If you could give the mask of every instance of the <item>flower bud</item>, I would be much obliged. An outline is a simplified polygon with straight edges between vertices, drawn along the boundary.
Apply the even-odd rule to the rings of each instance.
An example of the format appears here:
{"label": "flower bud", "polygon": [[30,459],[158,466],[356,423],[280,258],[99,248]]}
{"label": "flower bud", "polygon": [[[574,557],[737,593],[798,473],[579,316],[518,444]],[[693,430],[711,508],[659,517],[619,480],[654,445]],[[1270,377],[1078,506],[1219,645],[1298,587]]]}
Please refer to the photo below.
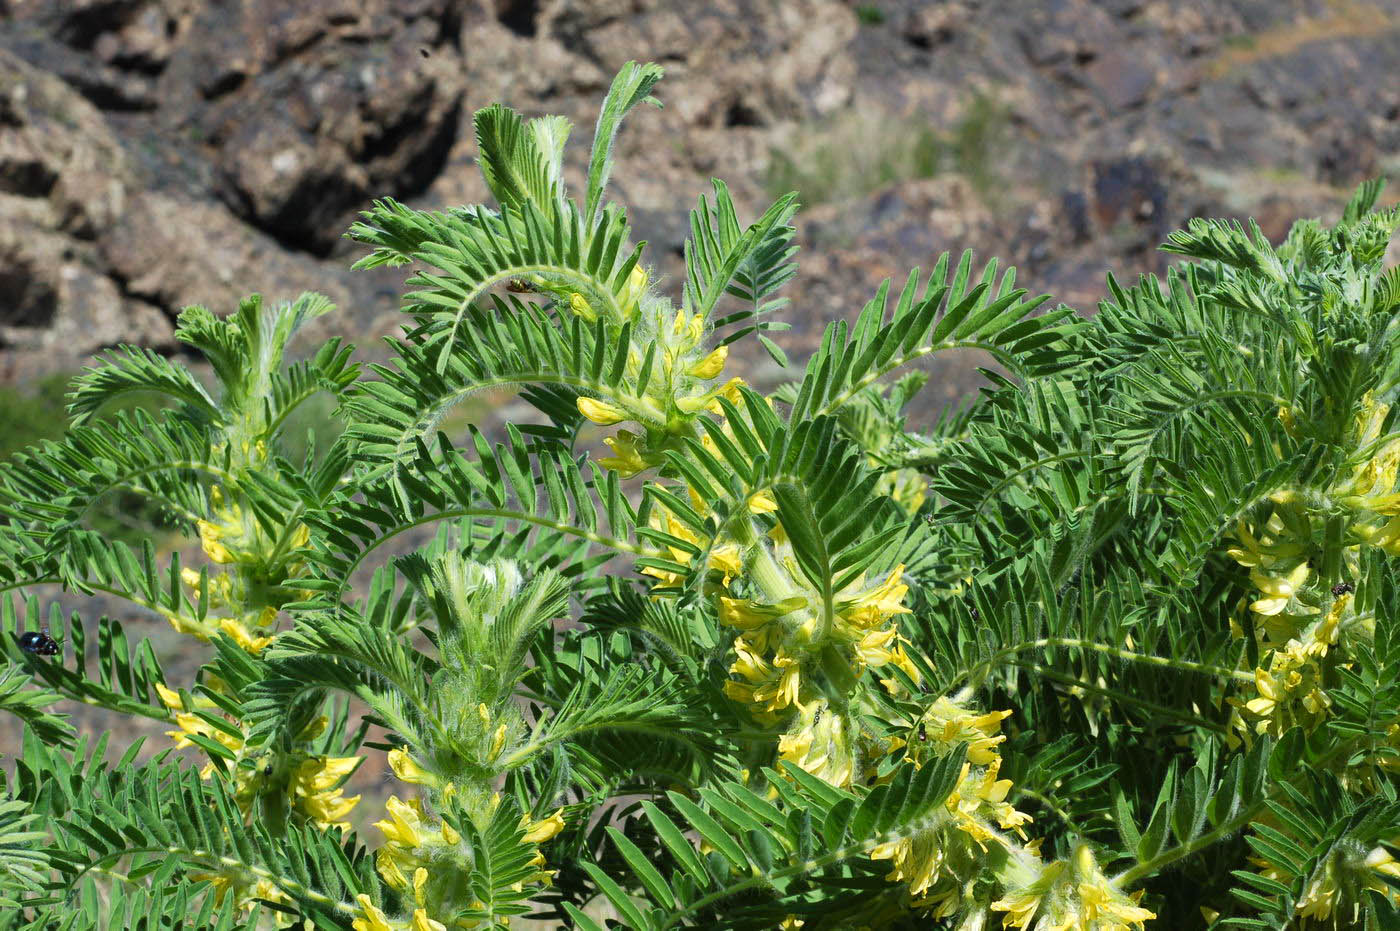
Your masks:
{"label": "flower bud", "polygon": [[626,411],[608,402],[588,397],[580,397],[577,402],[578,409],[584,417],[596,424],[606,426],[621,422],[630,418]]}
{"label": "flower bud", "polygon": [[688,369],[688,374],[697,378],[710,379],[718,376],[723,369],[726,362],[729,350],[726,344],[715,349]]}
{"label": "flower bud", "polygon": [[578,316],[591,323],[597,321],[597,314],[585,298],[577,293],[573,293],[570,298],[570,309]]}

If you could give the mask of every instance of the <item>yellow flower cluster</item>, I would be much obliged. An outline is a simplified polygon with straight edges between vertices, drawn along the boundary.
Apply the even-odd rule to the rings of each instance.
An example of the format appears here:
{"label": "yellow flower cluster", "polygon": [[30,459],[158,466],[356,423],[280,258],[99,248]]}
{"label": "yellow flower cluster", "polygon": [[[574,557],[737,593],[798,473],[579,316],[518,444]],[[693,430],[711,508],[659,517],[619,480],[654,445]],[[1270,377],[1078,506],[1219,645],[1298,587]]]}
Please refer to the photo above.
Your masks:
{"label": "yellow flower cluster", "polygon": [[853,676],[867,668],[896,664],[917,681],[918,673],[899,642],[898,631],[889,623],[895,615],[909,611],[901,604],[908,587],[900,582],[901,566],[880,583],[867,589],[858,581],[836,602],[834,619],[825,637],[819,636],[815,595],[798,594],[775,603],[718,595],[718,614],[722,623],[739,631],[733,646],[734,659],[724,689],[726,696],[747,705],[754,719],[767,726],[776,726],[788,719],[788,729],[779,742],[779,756],[836,785],[850,786],[860,752],[859,727],[830,707],[822,692],[823,678],[818,672],[822,651],[835,649]]}
{"label": "yellow flower cluster", "polygon": [[240,908],[251,908],[257,899],[265,899],[276,902],[287,901],[287,896],[270,880],[257,878],[240,866],[227,866],[217,871],[192,871],[188,877],[194,881],[209,881],[213,888],[216,905],[221,905],[231,894]]}
{"label": "yellow flower cluster", "polygon": [[1252,724],[1254,732],[1278,737],[1296,723],[1310,729],[1321,723],[1326,716],[1331,703],[1322,687],[1322,671],[1316,654],[1310,654],[1295,639],[1288,649],[1275,650],[1271,655],[1268,669],[1255,668],[1256,698],[1244,702],[1231,698],[1232,703],[1244,709],[1244,719],[1238,726]]}
{"label": "yellow flower cluster", "polygon": [[[1365,513],[1351,528],[1364,544],[1380,548],[1391,556],[1400,555],[1400,493],[1396,489],[1397,475],[1400,471],[1400,439],[1393,439],[1384,443],[1368,458],[1356,467],[1349,481],[1337,489],[1339,500]],[[1357,446],[1365,448],[1379,440],[1384,420],[1390,409],[1389,404],[1377,404],[1368,392],[1357,420]]]}
{"label": "yellow flower cluster", "polygon": [[[1232,698],[1228,701],[1238,709],[1234,726],[1246,736],[1268,733],[1276,738],[1296,723],[1310,729],[1324,722],[1331,704],[1324,687],[1327,656],[1346,631],[1369,633],[1368,621],[1355,615],[1350,591],[1342,588],[1333,596],[1326,614],[1311,600],[1326,597],[1325,592],[1300,597],[1313,572],[1303,557],[1305,545],[1297,541],[1307,528],[1307,516],[1295,514],[1285,520],[1277,510],[1270,518],[1263,533],[1255,537],[1242,522],[1237,533],[1241,545],[1229,549],[1229,555],[1251,569],[1251,580],[1262,596],[1249,606],[1256,617],[1264,663],[1254,670],[1255,697],[1245,700]],[[1354,563],[1354,548],[1344,555],[1348,564]]]}
{"label": "yellow flower cluster", "polygon": [[[726,586],[743,571],[741,548],[732,541],[717,540],[709,549],[707,568],[722,575],[722,584]],[[694,546],[701,546],[701,540],[687,525],[662,508],[652,511],[650,520],[651,526]],[[642,569],[640,573],[657,580],[658,587],[667,588],[679,587],[685,583],[685,576],[659,568],[649,566]],[[712,513],[709,504],[697,495],[691,494],[691,504],[702,518]],[[692,557],[688,551],[676,546],[668,546],[670,555],[677,563],[686,564]],[[765,503],[750,501],[750,510],[756,513],[769,505]]]}
{"label": "yellow flower cluster", "polygon": [[[197,520],[197,527],[203,551],[212,562],[220,565],[255,564],[262,562],[273,545],[260,524],[236,502],[227,501],[220,486],[216,485],[210,489],[210,507],[215,520]],[[309,526],[299,523],[291,531],[291,536],[283,548],[294,551],[304,548],[309,541]]]}
{"label": "yellow flower cluster", "polygon": [[923,715],[907,748],[908,758],[916,768],[963,747],[967,755],[955,787],[941,810],[911,833],[880,844],[871,850],[871,859],[892,861],[887,879],[906,883],[916,906],[929,910],[934,917],[946,917],[973,903],[972,888],[984,874],[990,859],[1010,863],[1018,874],[1038,875],[1037,844],[1025,844],[1024,828],[1032,819],[1007,802],[1012,781],[998,778],[1001,760],[995,748],[1004,740],[999,724],[1010,714],[1004,711],[978,714],[956,701],[941,697]]}
{"label": "yellow flower cluster", "polygon": [[[1351,584],[1339,585],[1329,594],[1325,583],[1316,580],[1314,563],[1309,559],[1316,517],[1299,492],[1283,491],[1270,496],[1275,508],[1257,529],[1241,519],[1236,531],[1237,543],[1228,549],[1228,555],[1250,570],[1250,580],[1260,596],[1249,604],[1264,657],[1254,672],[1255,696],[1246,700],[1229,699],[1238,710],[1234,726],[1248,738],[1257,733],[1278,736],[1296,723],[1311,729],[1325,721],[1331,704],[1325,690],[1329,649],[1354,637],[1370,638],[1375,619],[1357,614],[1351,599]],[[1377,403],[1368,392],[1357,415],[1351,442],[1363,457],[1347,478],[1328,489],[1325,498],[1356,513],[1348,541],[1335,543],[1344,576],[1354,578],[1359,570],[1361,546],[1376,546],[1391,555],[1400,555],[1400,492],[1395,491],[1400,469],[1400,438],[1380,442],[1389,405]],[[1234,625],[1236,636],[1244,631]]]}
{"label": "yellow flower cluster", "polygon": [[[365,896],[359,898],[361,913],[352,925],[358,931],[437,931],[447,926],[430,914],[434,908],[452,910],[450,902],[460,890],[460,876],[432,868],[435,861],[454,859],[460,865],[470,862],[470,851],[459,849],[461,834],[444,821],[431,818],[418,798],[405,802],[393,795],[386,804],[389,817],[374,824],[385,834],[386,844],[376,853],[376,867],[384,881],[403,896],[412,913],[404,922],[391,919]],[[516,891],[523,891],[526,883],[550,883],[555,871],[543,869],[547,863],[539,846],[556,836],[565,827],[561,809],[537,821],[523,814],[518,825],[522,844],[536,848],[529,864],[537,872],[513,885]],[[502,799],[496,795],[489,803],[487,816],[496,811]],[[457,920],[452,927],[474,928],[478,922]],[[455,885],[453,889],[442,889],[442,876]],[[472,902],[470,907],[481,908],[481,902]],[[508,919],[500,918],[499,923],[508,924]],[[399,762],[402,766],[407,757],[400,757]]]}
{"label": "yellow flower cluster", "polygon": [[[246,817],[259,797],[272,792],[284,793],[292,810],[322,828],[338,827],[348,831],[349,823],[344,820],[357,804],[361,796],[345,797],[341,785],[360,763],[360,757],[337,758],[318,755],[307,755],[283,776],[275,766],[270,776],[266,771],[269,764],[237,767],[233,797]],[[219,743],[241,758],[245,750],[245,742],[238,722],[230,722],[238,735],[216,725],[193,711],[186,711],[180,694],[158,682],[156,689],[161,701],[173,712],[178,729],[167,732],[179,750],[196,745],[195,736]],[[323,715],[297,737],[302,741],[314,739],[326,726],[327,720]],[[192,707],[210,711],[218,706],[207,699],[196,699]],[[202,769],[201,776],[208,779],[214,768],[212,761]]]}
{"label": "yellow flower cluster", "polygon": [[[579,412],[590,421],[603,427],[633,421],[647,425],[645,434],[622,429],[604,441],[614,453],[599,460],[602,466],[629,478],[664,462],[664,453],[676,436],[694,434],[693,419],[701,410],[721,414],[720,398],[737,404],[743,380],[737,376],[718,386],[708,384],[721,375],[729,355],[728,345],[705,349],[706,319],[701,313],[690,314],[683,310],[671,316],[657,312],[652,338],[655,346],[645,354],[636,346],[629,347],[625,373],[630,384],[647,384],[645,397],[581,398],[576,401]],[[637,267],[629,278],[628,292],[639,296],[646,289],[646,273]],[[574,294],[571,305],[575,313],[591,320],[596,318],[581,296]],[[642,365],[651,365],[643,380]],[[637,307],[635,298],[629,306]]]}
{"label": "yellow flower cluster", "polygon": [[[1276,644],[1290,640],[1319,608],[1299,598],[1313,573],[1306,557],[1310,535],[1306,513],[1296,507],[1281,507],[1274,511],[1256,535],[1246,520],[1239,521],[1236,531],[1238,543],[1227,550],[1227,554],[1242,566],[1250,568],[1250,581],[1261,596],[1249,604],[1264,644]],[[1242,636],[1243,630],[1236,628],[1235,633]]]}
{"label": "yellow flower cluster", "polygon": [[[430,917],[424,908],[416,908],[408,920],[403,922],[391,920],[382,910],[375,906],[368,895],[360,894],[357,898],[361,914],[352,921],[352,931],[446,931],[446,925]],[[422,877],[426,882],[427,870],[420,870]]]}
{"label": "yellow flower cluster", "polygon": [[323,828],[338,827],[348,831],[349,823],[344,820],[359,802],[360,796],[344,797],[341,784],[359,765],[360,757],[337,758],[314,755],[305,759],[292,770],[286,791],[293,808]]}
{"label": "yellow flower cluster", "polygon": [[[211,573],[206,581],[208,604],[212,612],[227,612],[228,616],[214,616],[200,620],[169,611],[161,611],[178,632],[207,640],[222,631],[250,653],[259,653],[273,641],[269,631],[278,616],[277,604],[251,604],[243,597],[248,586],[241,576],[249,571],[262,578],[275,577],[289,578],[302,570],[304,563],[297,554],[309,544],[310,532],[307,525],[299,523],[290,529],[289,539],[279,543],[269,538],[258,522],[247,515],[236,502],[227,502],[221,488],[215,484],[210,491],[210,506],[216,521],[198,520],[197,527],[203,551],[213,564],[228,566],[230,571]],[[181,571],[182,581],[198,595],[201,584],[201,573],[188,567]],[[271,554],[278,551],[284,552],[273,567],[268,565]],[[257,588],[266,589],[266,584],[260,582]]]}
{"label": "yellow flower cluster", "polygon": [[426,815],[421,800],[414,799],[406,803],[393,795],[386,803],[388,818],[374,823],[383,833],[387,843],[376,853],[376,866],[384,881],[399,892],[408,891],[411,876],[417,885],[417,874],[421,869],[425,881],[427,876],[426,868],[436,853],[446,848],[454,847],[461,841],[460,834],[445,822],[435,822]]}
{"label": "yellow flower cluster", "polygon": [[[1351,607],[1352,595],[1344,590],[1334,596],[1325,616],[1319,601],[1328,596],[1325,590],[1305,591],[1314,573],[1306,557],[1311,535],[1311,520],[1294,495],[1285,493],[1274,495],[1276,508],[1257,535],[1243,520],[1235,531],[1239,543],[1228,550],[1229,556],[1250,569],[1250,580],[1261,596],[1251,603],[1264,664],[1254,670],[1255,697],[1227,699],[1237,710],[1233,726],[1247,738],[1266,733],[1277,737],[1297,723],[1311,729],[1324,721],[1331,704],[1324,687],[1325,659],[1344,629],[1358,622]],[[1354,563],[1354,552],[1345,555]]]}
{"label": "yellow flower cluster", "polygon": [[993,911],[1005,912],[1004,927],[1033,931],[1133,931],[1156,917],[1155,913],[1138,905],[1142,893],[1124,894],[1102,871],[1088,845],[1079,845],[1068,859],[1046,864],[1032,881],[1012,890],[991,905]]}
{"label": "yellow flower cluster", "polygon": [[780,737],[778,749],[780,758],[793,763],[802,769],[833,785],[845,787],[852,783],[856,753],[845,716],[832,710],[825,700],[818,700],[801,707],[797,718],[787,733]]}

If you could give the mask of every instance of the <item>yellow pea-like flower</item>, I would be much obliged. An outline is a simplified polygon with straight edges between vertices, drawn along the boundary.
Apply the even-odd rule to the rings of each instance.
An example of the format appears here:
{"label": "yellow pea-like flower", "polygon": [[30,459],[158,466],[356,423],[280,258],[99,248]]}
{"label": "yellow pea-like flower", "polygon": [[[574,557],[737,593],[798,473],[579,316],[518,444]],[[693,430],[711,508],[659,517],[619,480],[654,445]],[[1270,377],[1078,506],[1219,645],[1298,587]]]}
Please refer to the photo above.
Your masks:
{"label": "yellow pea-like flower", "polygon": [[387,760],[396,777],[402,781],[413,784],[436,785],[437,780],[433,775],[423,768],[403,749],[393,749],[387,755]]}
{"label": "yellow pea-like flower", "polygon": [[578,293],[573,293],[570,298],[570,309],[578,316],[591,323],[597,321],[597,314],[586,299]]}
{"label": "yellow pea-like flower", "polygon": [[500,754],[504,747],[507,729],[507,725],[502,722],[497,728],[493,736],[491,745],[488,755],[488,760],[495,760]]}
{"label": "yellow pea-like flower", "polygon": [[220,630],[232,637],[241,648],[250,653],[256,654],[260,652],[273,642],[273,636],[255,636],[238,620],[231,618],[224,618],[219,621]]}
{"label": "yellow pea-like flower", "polygon": [[223,535],[222,528],[203,520],[198,520],[197,525],[203,551],[211,561],[221,564],[228,564],[234,561],[232,554],[220,541]]}
{"label": "yellow pea-like flower", "polygon": [[618,297],[618,306],[622,313],[624,320],[630,320],[635,316],[648,283],[648,276],[646,270],[639,265],[635,265],[629,275],[627,281]]}
{"label": "yellow pea-like flower", "polygon": [[522,816],[520,826],[526,830],[523,839],[524,843],[539,844],[546,842],[559,834],[563,829],[565,825],[562,815],[564,809],[560,808],[545,818],[538,821],[532,821],[529,817],[528,813]]}
{"label": "yellow pea-like flower", "polygon": [[641,438],[628,430],[620,430],[616,437],[608,437],[603,440],[614,452],[614,456],[599,459],[599,463],[603,468],[618,472],[624,478],[632,477],[648,468],[648,464],[641,454],[638,443]]}
{"label": "yellow pea-like flower", "polygon": [[577,406],[581,414],[590,421],[598,425],[609,426],[630,419],[630,415],[623,409],[609,402],[587,397],[580,397],[577,402]]}
{"label": "yellow pea-like flower", "polygon": [[688,370],[688,374],[698,378],[709,379],[717,377],[723,369],[726,364],[729,348],[726,344],[715,349],[693,365]]}

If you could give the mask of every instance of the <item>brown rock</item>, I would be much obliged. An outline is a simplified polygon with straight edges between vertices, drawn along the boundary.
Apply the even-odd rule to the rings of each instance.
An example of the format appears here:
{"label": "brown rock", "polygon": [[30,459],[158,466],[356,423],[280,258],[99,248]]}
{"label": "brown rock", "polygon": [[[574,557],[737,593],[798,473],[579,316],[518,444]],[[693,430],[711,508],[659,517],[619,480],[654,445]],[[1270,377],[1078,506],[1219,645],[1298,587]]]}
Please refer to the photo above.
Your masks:
{"label": "brown rock", "polygon": [[401,269],[354,273],[343,260],[318,261],[284,250],[275,240],[241,222],[218,202],[196,201],[165,193],[144,192],[133,198],[129,208],[100,242],[101,256],[127,294],[161,308],[171,318],[186,306],[201,304],[219,313],[230,312],[248,293],[259,292],[272,301],[290,300],[306,290],[324,293],[341,308],[341,312],[317,322],[307,333],[310,340],[336,332],[357,340],[389,329],[384,316],[397,307]]}
{"label": "brown rock", "polygon": [[[461,91],[454,81],[449,51],[424,60],[417,51],[430,37],[426,28],[407,31],[382,47],[339,44],[265,73],[211,111],[200,122],[215,147],[222,197],[235,211],[279,239],[325,254],[338,240],[352,214],[376,195],[406,196],[425,187],[440,167],[456,132]],[[298,40],[315,41],[309,32]]]}
{"label": "brown rock", "polygon": [[25,197],[49,200],[59,229],[88,239],[120,212],[132,177],[125,153],[100,112],[67,84],[0,49],[0,190]]}
{"label": "brown rock", "polygon": [[283,253],[274,241],[245,226],[217,203],[187,201],[163,193],[145,192],[138,195],[100,243],[101,255],[128,293],[167,309],[172,314],[188,305],[201,304],[220,310],[232,309],[247,292],[263,290],[272,295],[284,287],[295,292],[318,289],[310,274],[297,275],[297,263]]}
{"label": "brown rock", "polygon": [[73,249],[67,238],[25,225],[0,226],[0,331],[0,347],[5,350],[0,367],[12,368],[18,365],[30,372],[75,368],[84,358],[103,348],[125,341],[154,346],[169,345],[172,331],[169,320],[153,306],[124,298],[113,281],[94,267],[91,254]]}
{"label": "brown rock", "polygon": [[1140,106],[1146,102],[1156,81],[1154,72],[1131,54],[1114,51],[1095,59],[1085,70],[1087,80],[1108,107],[1117,110]]}

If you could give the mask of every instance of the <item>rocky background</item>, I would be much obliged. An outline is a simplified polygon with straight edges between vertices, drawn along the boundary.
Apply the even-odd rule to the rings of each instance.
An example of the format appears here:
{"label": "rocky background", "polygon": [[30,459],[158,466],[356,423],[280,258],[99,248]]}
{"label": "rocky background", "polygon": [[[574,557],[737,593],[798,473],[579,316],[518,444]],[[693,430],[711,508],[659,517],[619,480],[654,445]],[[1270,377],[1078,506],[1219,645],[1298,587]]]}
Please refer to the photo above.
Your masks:
{"label": "rocky background", "polygon": [[[880,283],[953,248],[1014,262],[1022,284],[1091,312],[1109,268],[1126,277],[1163,268],[1162,237],[1192,215],[1254,215],[1274,238],[1298,215],[1334,216],[1357,181],[1400,168],[1400,1],[1252,0],[953,0],[949,2],[806,0],[0,0],[0,383],[78,367],[94,350],[128,340],[173,351],[172,317],[193,302],[226,312],[249,290],[280,299],[310,288],[328,293],[343,309],[323,323],[367,346],[395,328],[401,271],[349,272],[358,248],[339,237],[361,207],[384,193],[427,208],[477,201],[486,195],[475,168],[470,112],[499,99],[528,113],[561,112],[576,122],[570,170],[579,178],[597,106],[616,67],[631,58],[664,64],[663,110],[641,109],[623,130],[614,194],[631,206],[636,235],[651,242],[649,261],[675,286],[688,211],[712,174],[726,178],[750,219],[783,190],[799,189],[802,274],[790,292],[788,352],[799,361],[831,317],[854,314]],[[943,397],[966,392],[974,362],[945,364]]]}

